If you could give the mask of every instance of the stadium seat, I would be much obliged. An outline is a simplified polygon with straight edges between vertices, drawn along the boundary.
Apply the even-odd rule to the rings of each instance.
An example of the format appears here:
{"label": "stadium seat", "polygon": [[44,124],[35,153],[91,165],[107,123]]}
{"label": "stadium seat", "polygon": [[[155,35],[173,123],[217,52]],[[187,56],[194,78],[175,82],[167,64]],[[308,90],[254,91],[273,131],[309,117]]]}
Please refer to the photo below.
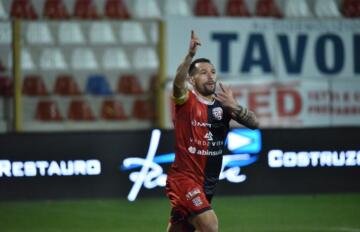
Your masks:
{"label": "stadium seat", "polygon": [[106,0],[104,12],[105,12],[105,16],[111,19],[129,19],[130,17],[130,15],[126,6],[125,2],[122,0]]}
{"label": "stadium seat", "polygon": [[169,16],[191,16],[192,14],[192,13],[186,0],[168,0],[164,2],[165,6],[164,7],[164,15]]}
{"label": "stadium seat", "polygon": [[68,119],[76,121],[92,121],[96,119],[94,115],[90,106],[87,101],[81,99],[79,100],[72,100],[69,105],[68,112]]}
{"label": "stadium seat", "polygon": [[[21,51],[21,68],[26,71],[32,71],[36,68],[32,57],[31,54],[27,48],[23,48]],[[13,59],[11,51],[8,55],[8,67],[11,68],[13,67]]]}
{"label": "stadium seat", "polygon": [[212,0],[196,0],[195,5],[195,15],[198,16],[219,16],[219,14],[216,6]]}
{"label": "stadium seat", "polygon": [[127,44],[145,44],[147,41],[144,30],[141,24],[141,23],[134,21],[125,21],[127,22],[122,22],[120,25],[119,36],[122,43]]}
{"label": "stadium seat", "polygon": [[102,102],[101,111],[101,118],[105,120],[127,120],[128,118],[124,110],[123,106],[121,102],[111,99],[109,100],[105,100]]}
{"label": "stadium seat", "polygon": [[0,76],[0,96],[9,97],[13,95],[13,82],[12,78],[10,78],[6,76]]}
{"label": "stadium seat", "polygon": [[6,19],[4,20],[8,19],[8,15],[3,5],[2,1],[0,1],[0,19]]}
{"label": "stadium seat", "polygon": [[258,0],[256,6],[256,16],[265,17],[275,17],[279,18],[283,17],[283,16],[279,9],[274,0]]}
{"label": "stadium seat", "polygon": [[40,58],[39,65],[42,70],[64,70],[68,69],[68,67],[67,63],[66,63],[62,52],[60,48],[56,47],[54,48],[44,48],[41,53]]}
{"label": "stadium seat", "polygon": [[96,6],[95,5],[92,0],[76,0],[75,4],[74,17],[76,17],[82,19],[98,19],[100,18],[97,12]]}
{"label": "stadium seat", "polygon": [[11,5],[11,9],[10,14],[12,18],[30,19],[31,20],[37,19],[38,17],[36,13],[32,4],[32,1],[28,0],[13,0]]}
{"label": "stadium seat", "polygon": [[60,113],[58,106],[55,101],[51,100],[40,100],[37,104],[36,110],[36,114],[35,118],[38,120],[43,121],[62,121],[63,119],[62,115]]}
{"label": "stadium seat", "polygon": [[158,83],[158,75],[156,74],[152,74],[154,75],[150,76],[149,83],[149,92],[152,93],[156,93],[156,92],[160,86],[162,84]]}
{"label": "stadium seat", "polygon": [[8,20],[7,22],[0,21],[0,45],[10,45],[12,41],[12,31],[11,24]]}
{"label": "stadium seat", "polygon": [[128,69],[130,68],[130,64],[127,56],[125,52],[122,48],[107,48],[104,52],[102,59],[102,67],[106,70],[111,70]]}
{"label": "stadium seat", "polygon": [[136,99],[133,105],[132,115],[135,119],[142,120],[154,120],[155,118],[155,114],[156,110],[154,106],[150,100]]}
{"label": "stadium seat", "polygon": [[104,45],[109,44],[113,44],[116,42],[115,37],[113,31],[109,22],[102,22],[98,21],[96,22],[92,22],[90,26],[89,33],[89,39],[91,43],[96,44],[102,44]]}
{"label": "stadium seat", "polygon": [[136,47],[133,57],[133,64],[134,68],[139,70],[146,69],[157,69],[159,65],[158,57],[156,51],[151,47],[143,47],[145,48],[138,47],[137,49]]}
{"label": "stadium seat", "polygon": [[95,58],[94,52],[89,48],[77,48],[73,50],[71,59],[72,67],[73,69],[78,70],[94,70],[98,69],[98,64]]}
{"label": "stadium seat", "polygon": [[46,87],[42,78],[40,75],[29,75],[25,77],[23,81],[23,88],[22,90],[23,94],[30,96],[47,96],[48,94]]}
{"label": "stadium seat", "polygon": [[312,17],[312,14],[306,1],[304,0],[287,0],[285,3],[285,8],[284,13],[287,18],[308,18]]}
{"label": "stadium seat", "polygon": [[244,17],[249,17],[250,15],[248,8],[245,1],[243,0],[228,0],[226,8],[226,14],[227,16]]}
{"label": "stadium seat", "polygon": [[342,5],[343,13],[344,17],[353,18],[360,17],[360,1],[356,0],[344,0],[342,1]]}
{"label": "stadium seat", "polygon": [[65,5],[62,0],[46,0],[44,4],[43,11],[44,18],[45,17],[49,19],[53,19],[62,20],[70,18],[70,16],[67,10]]}
{"label": "stadium seat", "polygon": [[73,77],[69,75],[61,75],[59,76],[58,76],[55,82],[54,89],[54,93],[58,95],[64,96],[68,96],[79,95],[81,94],[77,84]]}
{"label": "stadium seat", "polygon": [[317,17],[322,18],[337,18],[341,17],[341,14],[338,7],[337,3],[333,0],[316,0],[315,2],[314,9],[314,13]]}
{"label": "stadium seat", "polygon": [[157,45],[159,41],[159,24],[156,22],[150,22],[152,23],[148,24],[149,38],[151,39],[148,41],[155,45]]}
{"label": "stadium seat", "polygon": [[60,22],[58,32],[58,39],[61,45],[62,44],[68,45],[72,44],[84,44],[85,42],[84,36],[79,23],[77,22]]}
{"label": "stadium seat", "polygon": [[36,45],[53,44],[53,38],[51,34],[48,26],[47,23],[43,22],[38,22],[34,21],[36,22],[29,22],[27,25],[26,37],[29,44]]}
{"label": "stadium seat", "polygon": [[86,93],[93,95],[111,95],[112,93],[108,82],[105,76],[101,75],[92,75],[88,77],[86,87]]}
{"label": "stadium seat", "polygon": [[161,18],[161,14],[160,9],[158,5],[156,0],[134,0],[133,10],[135,18]]}
{"label": "stadium seat", "polygon": [[135,75],[127,74],[129,75],[124,75],[119,78],[118,85],[118,92],[122,94],[141,94],[144,92],[138,79]]}
{"label": "stadium seat", "polygon": [[6,68],[1,59],[0,57],[0,72],[2,72],[6,71]]}

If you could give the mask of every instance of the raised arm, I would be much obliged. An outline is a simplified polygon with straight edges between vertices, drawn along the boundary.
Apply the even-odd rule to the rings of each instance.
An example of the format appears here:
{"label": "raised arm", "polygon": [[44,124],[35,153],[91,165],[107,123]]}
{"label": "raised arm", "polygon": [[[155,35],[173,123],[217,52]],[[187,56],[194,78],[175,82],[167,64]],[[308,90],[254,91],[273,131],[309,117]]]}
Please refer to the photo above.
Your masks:
{"label": "raised arm", "polygon": [[223,105],[225,107],[229,109],[232,119],[245,126],[251,129],[256,129],[259,127],[259,123],[255,114],[251,111],[246,108],[239,105],[236,101],[230,88],[225,86],[220,83],[219,84],[221,90],[217,95],[215,98],[220,101]]}
{"label": "raised arm", "polygon": [[186,80],[188,73],[188,71],[192,61],[192,59],[195,55],[197,50],[197,47],[200,46],[200,42],[194,31],[191,31],[191,38],[189,47],[188,52],[185,57],[181,64],[178,66],[173,84],[173,96],[176,98],[181,98],[186,96],[187,91],[186,84]]}

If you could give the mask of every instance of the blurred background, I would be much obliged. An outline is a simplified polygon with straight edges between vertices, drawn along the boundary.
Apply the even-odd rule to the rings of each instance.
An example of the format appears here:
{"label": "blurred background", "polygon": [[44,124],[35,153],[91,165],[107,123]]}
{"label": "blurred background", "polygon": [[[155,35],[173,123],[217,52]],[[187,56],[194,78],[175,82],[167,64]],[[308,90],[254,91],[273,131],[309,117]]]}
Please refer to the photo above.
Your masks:
{"label": "blurred background", "polygon": [[[202,43],[196,56],[209,58],[216,68],[219,80],[232,88],[238,102],[256,113],[261,123],[260,130],[250,131],[234,123],[228,135],[218,191],[223,206],[236,197],[240,197],[240,204],[246,204],[248,195],[276,195],[289,204],[286,197],[300,194],[313,195],[343,194],[320,201],[300,199],[310,207],[317,202],[347,201],[352,209],[341,215],[359,215],[360,165],[360,0],[0,0],[0,199],[3,212],[15,206],[5,202],[28,200],[103,199],[114,198],[123,202],[117,207],[132,211],[130,202],[145,199],[163,205],[164,213],[159,220],[158,228],[162,228],[169,209],[164,193],[166,172],[174,158],[174,141],[172,120],[171,85],[177,67],[187,52],[191,29],[196,32]],[[327,222],[312,225],[308,228],[287,225],[281,221],[272,229],[267,230],[265,225],[244,227],[245,231],[360,231],[360,226],[355,219],[326,227]],[[15,211],[8,218],[7,231],[23,231],[24,227],[16,230],[12,221],[18,220]],[[227,208],[220,208],[228,219],[232,217]],[[252,211],[254,216],[267,211],[262,208]],[[343,212],[343,208],[330,208],[324,211]],[[155,155],[148,152],[150,146],[156,147]],[[329,221],[335,222],[336,215],[328,215]],[[49,224],[44,231],[59,227]],[[43,231],[36,226],[28,224],[35,231]],[[240,231],[235,228],[229,227],[223,231]],[[143,231],[129,228],[119,231]],[[146,160],[151,161],[148,166],[144,166]],[[23,206],[19,206],[19,211],[24,212]],[[116,231],[114,227],[104,231]],[[282,214],[289,215],[290,209]],[[70,204],[68,214],[74,205]],[[345,197],[352,193],[352,198]]]}

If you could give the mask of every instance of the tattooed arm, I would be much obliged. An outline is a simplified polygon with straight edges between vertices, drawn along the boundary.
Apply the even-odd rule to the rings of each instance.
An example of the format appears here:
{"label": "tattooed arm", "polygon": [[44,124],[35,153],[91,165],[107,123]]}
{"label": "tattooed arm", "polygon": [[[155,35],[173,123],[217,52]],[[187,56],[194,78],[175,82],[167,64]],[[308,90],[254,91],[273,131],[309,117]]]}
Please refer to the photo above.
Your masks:
{"label": "tattooed arm", "polygon": [[239,105],[238,104],[234,98],[231,89],[222,85],[220,82],[219,84],[221,91],[222,92],[219,92],[215,98],[219,101],[226,107],[230,110],[231,115],[232,119],[245,126],[251,129],[256,129],[259,127],[259,123],[255,114],[251,111]]}

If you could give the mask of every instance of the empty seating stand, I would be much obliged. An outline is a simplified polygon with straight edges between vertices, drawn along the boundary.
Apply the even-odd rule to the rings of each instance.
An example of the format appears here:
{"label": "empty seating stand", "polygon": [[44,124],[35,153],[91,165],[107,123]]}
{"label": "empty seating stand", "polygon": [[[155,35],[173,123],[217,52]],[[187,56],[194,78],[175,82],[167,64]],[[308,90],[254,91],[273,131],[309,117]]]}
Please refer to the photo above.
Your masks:
{"label": "empty seating stand", "polygon": [[68,112],[68,119],[76,121],[92,121],[96,119],[90,107],[88,102],[82,99],[78,100],[72,100],[69,105]]}
{"label": "empty seating stand", "polygon": [[226,8],[226,14],[227,16],[242,17],[249,17],[250,15],[248,8],[245,1],[243,0],[228,0]]}
{"label": "empty seating stand", "polygon": [[130,17],[130,15],[126,6],[125,2],[122,0],[106,0],[104,12],[105,12],[105,16],[111,19],[129,19]]}
{"label": "empty seating stand", "polygon": [[101,95],[105,96],[113,94],[112,93],[109,84],[105,76],[101,75],[92,75],[88,77],[86,88],[86,93],[93,95]]}
{"label": "empty seating stand", "polygon": [[279,18],[283,17],[283,15],[276,4],[277,3],[273,0],[258,0],[256,6],[256,16],[265,17],[274,17]]}
{"label": "empty seating stand", "polygon": [[10,78],[6,76],[0,76],[0,96],[7,97],[9,97],[13,95],[13,82],[12,78]]}
{"label": "empty seating stand", "polygon": [[69,19],[70,17],[70,16],[62,0],[46,0],[44,4],[43,11],[43,15],[45,18],[52,19],[60,20]]}
{"label": "empty seating stand", "polygon": [[37,120],[44,121],[62,121],[63,119],[62,115],[61,115],[56,102],[52,100],[40,100],[37,104],[36,114],[35,117]]}
{"label": "empty seating stand", "polygon": [[134,75],[124,75],[119,78],[118,87],[118,92],[122,94],[141,94],[144,92],[137,77]]}
{"label": "empty seating stand", "polygon": [[101,111],[101,118],[105,120],[127,120],[128,118],[124,110],[122,103],[118,101],[111,99],[107,100],[105,100],[102,102]]}
{"label": "empty seating stand", "polygon": [[72,76],[70,75],[61,75],[57,77],[54,87],[54,93],[58,95],[65,96],[67,96],[80,95],[81,93],[76,82]]}
{"label": "empty seating stand", "polygon": [[97,12],[96,6],[92,0],[76,0],[75,5],[74,13],[74,17],[82,19],[98,19],[100,18],[98,13]]}
{"label": "empty seating stand", "polygon": [[153,102],[147,99],[136,99],[133,105],[132,115],[135,119],[142,120],[154,120],[155,118],[155,108]]}
{"label": "empty seating stand", "polygon": [[16,18],[29,19],[31,20],[36,19],[38,18],[37,13],[36,13],[32,4],[32,1],[26,0],[13,0],[11,6],[11,11],[10,13],[11,17]]}
{"label": "empty seating stand", "polygon": [[219,14],[216,6],[212,0],[196,0],[195,5],[195,9],[194,11],[196,16],[219,16]]}
{"label": "empty seating stand", "polygon": [[28,96],[47,96],[48,94],[46,87],[42,78],[40,75],[28,75],[30,76],[26,76],[23,81],[23,91],[22,89],[23,94],[27,95]]}

